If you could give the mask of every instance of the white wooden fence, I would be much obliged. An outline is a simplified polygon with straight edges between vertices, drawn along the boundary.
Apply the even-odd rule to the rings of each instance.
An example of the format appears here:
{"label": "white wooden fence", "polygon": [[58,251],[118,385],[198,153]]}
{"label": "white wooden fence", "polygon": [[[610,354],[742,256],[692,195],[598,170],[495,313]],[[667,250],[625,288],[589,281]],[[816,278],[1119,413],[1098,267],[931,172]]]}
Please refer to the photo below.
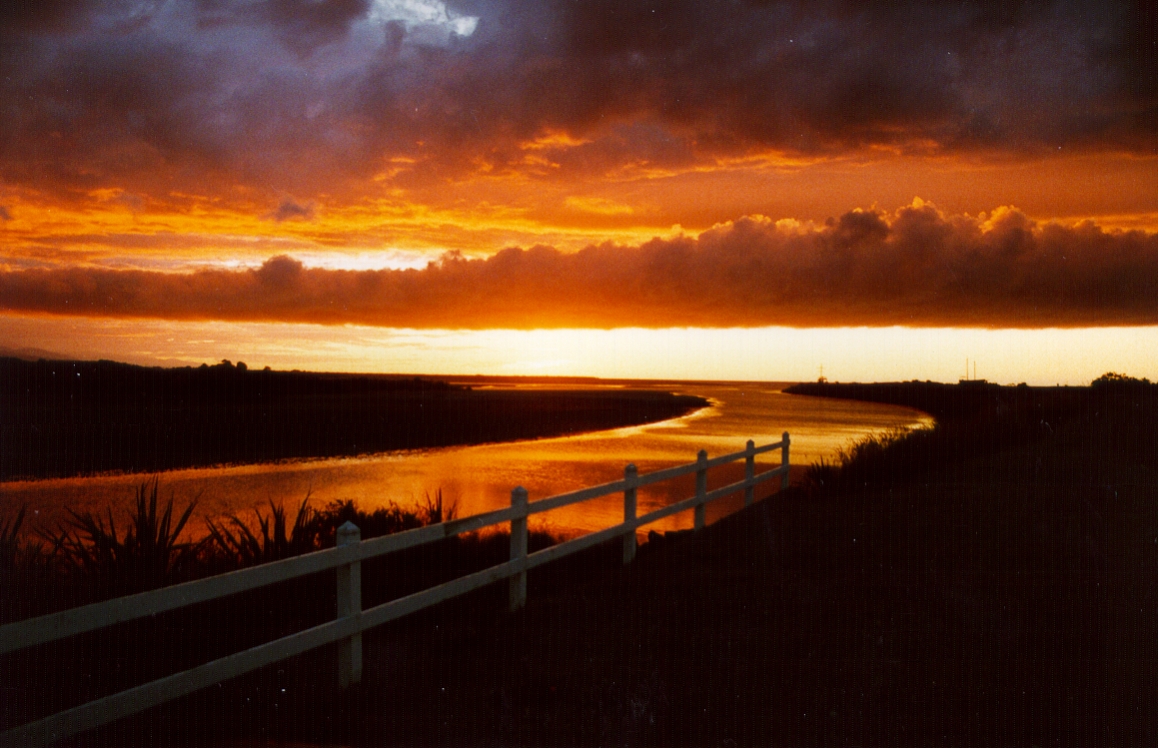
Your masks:
{"label": "white wooden fence", "polygon": [[[360,681],[362,669],[361,632],[508,577],[510,609],[515,610],[525,605],[527,571],[622,535],[624,564],[635,558],[637,528],[692,508],[696,530],[705,526],[706,504],[743,489],[745,506],[752,504],[756,485],[779,475],[782,489],[788,485],[790,435],[785,431],[781,442],[758,447],[750,439],[744,450],[710,459],[701,451],[696,462],[640,475],[634,465],[626,466],[624,479],[530,502],[523,487],[514,488],[508,508],[363,541],[358,527],[348,522],[338,529],[335,548],[0,626],[0,650],[2,654],[329,569],[337,569],[337,616],[335,620],[40,719],[0,734],[0,746],[42,745],[87,730],[329,643],[339,642],[339,685],[344,688]],[[361,561],[506,522],[510,522],[510,561],[365,610],[361,607]],[[527,555],[527,520],[530,515],[621,492],[624,497],[624,522]],[[636,517],[637,489],[693,473],[697,476],[694,496]],[[707,491],[708,469],[745,459],[745,480]],[[780,448],[781,465],[756,475],[755,456]]]}

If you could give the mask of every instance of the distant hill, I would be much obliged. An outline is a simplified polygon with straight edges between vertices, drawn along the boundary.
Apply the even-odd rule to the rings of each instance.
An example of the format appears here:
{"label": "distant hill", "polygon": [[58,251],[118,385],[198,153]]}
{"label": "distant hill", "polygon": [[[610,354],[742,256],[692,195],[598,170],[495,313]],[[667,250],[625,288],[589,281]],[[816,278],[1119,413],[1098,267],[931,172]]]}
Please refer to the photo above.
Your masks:
{"label": "distant hill", "polygon": [[65,360],[69,357],[64,354],[53,352],[48,350],[35,347],[26,347],[16,348],[0,345],[0,358],[14,358],[29,361],[36,361],[41,359],[54,360]]}

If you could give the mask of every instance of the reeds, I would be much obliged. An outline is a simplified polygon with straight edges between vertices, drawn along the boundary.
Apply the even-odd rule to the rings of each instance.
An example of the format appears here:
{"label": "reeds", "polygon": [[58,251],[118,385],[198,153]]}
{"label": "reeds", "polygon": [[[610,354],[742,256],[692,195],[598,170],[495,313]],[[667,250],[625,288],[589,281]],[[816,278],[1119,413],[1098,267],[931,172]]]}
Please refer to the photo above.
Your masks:
{"label": "reeds", "polygon": [[300,505],[292,526],[287,530],[287,517],[283,507],[270,501],[270,512],[268,516],[255,509],[259,535],[236,515],[230,515],[223,522],[206,522],[210,533],[207,539],[213,546],[210,552],[219,558],[224,557],[232,566],[250,566],[279,560],[319,549],[316,515],[309,505],[309,493]]}
{"label": "reeds", "polygon": [[[102,512],[79,512],[66,508],[67,518],[53,530],[27,531],[24,507],[12,517],[0,519],[0,569],[8,583],[20,587],[19,600],[0,607],[0,619],[11,620],[150,589],[334,547],[337,528],[350,521],[359,527],[364,539],[406,531],[455,519],[458,506],[444,500],[441,488],[411,509],[392,502],[368,511],[349,500],[332,501],[320,508],[313,507],[308,493],[292,516],[281,504],[270,501],[267,509],[254,509],[252,517],[234,514],[205,521],[208,531],[203,538],[189,539],[187,529],[198,502],[194,500],[177,515],[172,497],[159,507],[159,482],[155,477],[137,487],[133,508],[127,520],[116,518],[110,506]],[[490,555],[486,544],[458,537],[453,554]],[[554,537],[535,538],[541,546],[551,545]]]}
{"label": "reeds", "polygon": [[19,532],[25,516],[26,507],[23,505],[13,520],[0,520],[0,570],[9,570],[15,569],[21,547]]}
{"label": "reeds", "polygon": [[936,429],[893,428],[883,432],[869,435],[838,451],[833,462],[823,459],[807,467],[802,485],[804,491],[811,496],[824,495],[837,489],[855,486],[863,488],[898,480],[898,466],[929,465],[929,452],[944,446],[943,435]]}
{"label": "reeds", "polygon": [[202,543],[186,543],[178,541],[198,501],[191,502],[173,524],[173,498],[169,499],[162,514],[157,515],[159,481],[155,478],[138,486],[134,511],[123,536],[119,533],[110,508],[106,510],[107,522],[98,513],[86,512],[80,513],[67,509],[70,518],[55,536],[50,536],[55,554],[66,567],[89,577],[105,590],[120,594],[150,589],[172,583],[194,562]]}

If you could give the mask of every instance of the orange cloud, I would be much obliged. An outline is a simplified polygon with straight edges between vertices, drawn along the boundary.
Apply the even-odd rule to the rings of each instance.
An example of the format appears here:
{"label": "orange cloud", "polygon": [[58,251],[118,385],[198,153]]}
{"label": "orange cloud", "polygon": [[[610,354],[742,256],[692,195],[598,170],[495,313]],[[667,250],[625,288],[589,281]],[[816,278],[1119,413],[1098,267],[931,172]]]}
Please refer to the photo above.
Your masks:
{"label": "orange cloud", "polygon": [[1090,222],[1070,226],[1035,222],[1015,208],[1001,208],[983,216],[948,215],[919,200],[893,213],[858,209],[816,226],[752,216],[718,226],[695,237],[657,239],[638,245],[600,244],[570,254],[547,246],[507,249],[481,260],[449,252],[423,269],[350,271],[308,268],[290,256],[274,256],[257,269],[177,273],[81,268],[37,268],[0,272],[0,307],[8,311],[96,316],[345,323],[417,328],[694,327],[895,325],[977,327],[1056,327],[1158,324],[1158,233],[1106,230]]}

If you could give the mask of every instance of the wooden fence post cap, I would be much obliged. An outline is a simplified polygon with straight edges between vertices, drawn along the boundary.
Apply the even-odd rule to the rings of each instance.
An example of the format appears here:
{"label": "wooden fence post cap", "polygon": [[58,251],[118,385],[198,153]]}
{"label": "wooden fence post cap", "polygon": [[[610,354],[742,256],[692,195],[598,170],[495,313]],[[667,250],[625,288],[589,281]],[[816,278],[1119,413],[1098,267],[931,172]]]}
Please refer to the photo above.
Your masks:
{"label": "wooden fence post cap", "polygon": [[351,522],[347,521],[337,529],[337,545],[345,545],[360,541],[361,537],[361,532],[359,527]]}

